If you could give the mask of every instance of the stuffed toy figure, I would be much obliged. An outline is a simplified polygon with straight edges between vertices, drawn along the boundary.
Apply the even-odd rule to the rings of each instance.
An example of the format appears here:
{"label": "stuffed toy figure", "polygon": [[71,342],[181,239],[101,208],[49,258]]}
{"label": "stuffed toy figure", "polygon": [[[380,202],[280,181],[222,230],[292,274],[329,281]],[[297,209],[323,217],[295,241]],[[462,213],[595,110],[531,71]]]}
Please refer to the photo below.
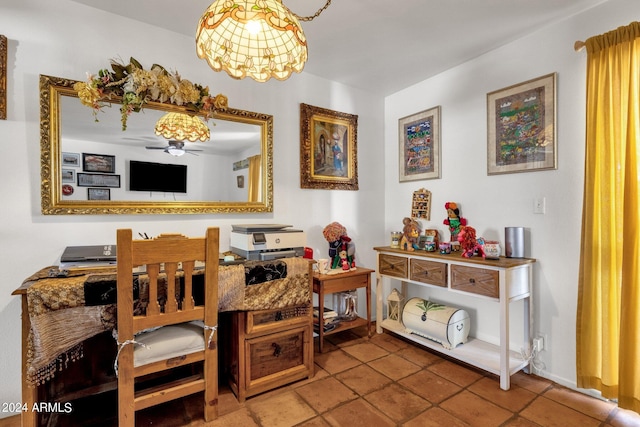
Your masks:
{"label": "stuffed toy figure", "polygon": [[462,257],[469,258],[476,254],[485,258],[484,248],[478,241],[476,237],[476,231],[473,227],[467,226],[461,226],[459,232],[457,236],[457,240],[460,244],[462,251]]}
{"label": "stuffed toy figure", "polygon": [[403,220],[404,227],[403,228],[403,233],[402,237],[400,241],[400,248],[407,251],[414,251],[415,249],[419,249],[418,240],[421,231],[418,222],[406,216]]}
{"label": "stuffed toy figure", "polygon": [[338,222],[332,222],[323,229],[323,235],[329,244],[329,257],[331,258],[330,269],[336,269],[351,270],[356,268],[355,261],[355,246],[350,237],[348,237],[346,228]]}
{"label": "stuffed toy figure", "polygon": [[450,242],[457,242],[457,236],[459,232],[461,227],[467,225],[467,220],[459,215],[459,209],[456,203],[452,202],[448,202],[445,204],[445,208],[447,211],[447,218],[442,222],[449,227],[451,237],[450,238]]}

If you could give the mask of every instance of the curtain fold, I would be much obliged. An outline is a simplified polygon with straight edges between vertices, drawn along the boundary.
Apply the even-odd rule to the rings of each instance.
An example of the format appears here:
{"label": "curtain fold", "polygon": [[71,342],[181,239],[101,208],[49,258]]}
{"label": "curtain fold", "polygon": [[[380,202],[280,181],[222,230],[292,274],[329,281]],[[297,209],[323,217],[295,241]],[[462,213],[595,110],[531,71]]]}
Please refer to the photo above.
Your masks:
{"label": "curtain fold", "polygon": [[255,202],[259,201],[260,197],[261,163],[261,155],[257,155],[249,157],[248,178],[248,202]]}
{"label": "curtain fold", "polygon": [[635,22],[627,26],[587,40],[587,87],[585,173],[579,279],[576,344],[577,348],[577,382],[579,387],[599,389],[606,398],[617,399],[620,407],[640,412],[640,204],[640,173],[638,165],[640,126],[640,23]]}

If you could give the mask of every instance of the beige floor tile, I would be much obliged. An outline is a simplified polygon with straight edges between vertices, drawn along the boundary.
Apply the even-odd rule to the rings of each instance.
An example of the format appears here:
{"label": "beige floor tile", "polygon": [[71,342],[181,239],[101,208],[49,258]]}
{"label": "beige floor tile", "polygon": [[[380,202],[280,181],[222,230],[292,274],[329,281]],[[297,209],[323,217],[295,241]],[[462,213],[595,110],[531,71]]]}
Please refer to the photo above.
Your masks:
{"label": "beige floor tile", "polygon": [[530,391],[516,385],[512,385],[508,391],[502,390],[498,378],[493,378],[485,377],[474,383],[469,386],[467,389],[482,398],[490,401],[500,406],[513,412],[518,412],[535,399],[537,395]]}
{"label": "beige floor tile", "polygon": [[427,370],[422,370],[399,381],[400,384],[406,387],[418,395],[433,403],[438,403],[459,392],[462,388]]}
{"label": "beige floor tile", "polygon": [[514,384],[538,394],[540,394],[552,385],[552,383],[550,380],[531,374],[527,374],[521,371],[519,371],[511,376],[511,384]]}
{"label": "beige floor tile", "polygon": [[296,427],[328,427],[331,425],[321,416],[316,417],[300,424]]}
{"label": "beige floor tile", "polygon": [[520,416],[546,427],[555,427],[578,426],[582,427],[599,426],[600,421],[568,407],[544,397],[538,397],[526,408],[520,412]]}
{"label": "beige floor tile", "polygon": [[295,390],[314,410],[321,414],[345,402],[356,399],[358,395],[339,381],[332,377],[328,378],[308,384]]}
{"label": "beige floor tile", "polygon": [[392,382],[392,380],[386,376],[381,374],[367,365],[361,365],[335,375],[335,378],[340,381],[353,390],[358,394],[362,396],[371,392],[379,389]]}
{"label": "beige floor tile", "polygon": [[452,415],[438,407],[433,407],[422,413],[406,423],[402,424],[403,427],[467,427],[470,425],[465,422],[456,418]]}
{"label": "beige floor tile", "polygon": [[418,365],[418,366],[425,367],[437,363],[442,362],[444,359],[438,355],[430,351],[411,345],[407,347],[399,350],[396,354]]}
{"label": "beige floor tile", "polygon": [[390,378],[396,380],[406,377],[422,369],[417,365],[409,361],[394,354],[390,354],[390,355],[374,360],[367,364],[373,368]]}
{"label": "beige floor tile", "polygon": [[262,426],[279,427],[293,426],[316,416],[316,412],[296,393],[292,391],[276,394],[267,398],[256,400],[248,400],[245,405],[253,414]]}
{"label": "beige floor tile", "polygon": [[499,426],[513,416],[513,413],[502,408],[467,391],[464,390],[443,402],[439,406],[457,418],[462,420],[475,427],[490,427]]}
{"label": "beige floor tile", "polygon": [[433,405],[429,402],[396,383],[393,383],[381,389],[373,392],[365,396],[366,401],[397,423],[409,420]]}
{"label": "beige floor tile", "polygon": [[545,391],[543,396],[583,413],[591,417],[604,421],[608,419],[610,414],[617,406],[613,403],[597,399],[561,386],[555,386]]}
{"label": "beige floor tile", "polygon": [[506,422],[502,427],[540,427],[539,425],[519,416],[518,416],[513,419]]}
{"label": "beige floor tile", "polygon": [[325,336],[325,348],[327,343],[329,343],[337,347],[353,345],[357,343],[367,341],[368,339],[357,334],[352,331],[354,330],[348,330],[327,336]]}
{"label": "beige floor tile", "polygon": [[361,364],[361,362],[355,358],[349,355],[340,349],[337,350],[320,354],[316,353],[315,358],[315,363],[330,374],[335,374],[354,367]]}
{"label": "beige floor tile", "polygon": [[375,359],[380,358],[389,354],[389,352],[378,346],[369,342],[362,342],[354,345],[343,347],[342,350],[352,356],[363,362],[369,362]]}
{"label": "beige floor tile", "polygon": [[332,410],[323,416],[326,421],[332,426],[337,427],[374,427],[395,426],[395,423],[367,402],[360,398]]}
{"label": "beige floor tile", "polygon": [[371,338],[371,342],[385,349],[390,352],[395,352],[401,349],[407,348],[412,345],[405,341],[393,335],[388,333],[379,334],[375,333]]}
{"label": "beige floor tile", "polygon": [[[221,416],[217,419],[213,421],[203,424],[198,424],[210,427],[261,427],[255,421],[247,408],[242,408],[235,411]],[[153,424],[154,426],[157,424]]]}
{"label": "beige floor tile", "polygon": [[427,369],[456,384],[465,387],[479,380],[483,375],[469,368],[447,360],[428,366]]}

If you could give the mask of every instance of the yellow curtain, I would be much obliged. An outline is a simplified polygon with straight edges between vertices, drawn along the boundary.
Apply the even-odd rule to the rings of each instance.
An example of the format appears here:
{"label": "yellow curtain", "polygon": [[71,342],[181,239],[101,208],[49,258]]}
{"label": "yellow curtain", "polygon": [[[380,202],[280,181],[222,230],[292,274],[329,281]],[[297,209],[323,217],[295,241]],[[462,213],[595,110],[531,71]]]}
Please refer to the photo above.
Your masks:
{"label": "yellow curtain", "polygon": [[617,399],[620,407],[640,412],[640,208],[639,170],[640,102],[640,23],[635,22],[627,26],[586,40],[587,56],[586,153],[577,320],[577,378],[579,387],[600,390],[605,398]]}
{"label": "yellow curtain", "polygon": [[260,181],[261,159],[261,155],[257,155],[249,157],[248,180],[248,202],[258,202],[260,195]]}

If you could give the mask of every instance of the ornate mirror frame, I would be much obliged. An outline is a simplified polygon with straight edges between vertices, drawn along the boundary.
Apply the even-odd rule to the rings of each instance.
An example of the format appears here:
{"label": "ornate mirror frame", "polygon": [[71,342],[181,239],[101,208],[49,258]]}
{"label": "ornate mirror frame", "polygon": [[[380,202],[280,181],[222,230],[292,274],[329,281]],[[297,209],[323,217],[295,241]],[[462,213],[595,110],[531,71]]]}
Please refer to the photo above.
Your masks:
{"label": "ornate mirror frame", "polygon": [[[62,195],[62,166],[60,96],[78,97],[72,86],[78,81],[63,78],[40,75],[40,109],[41,161],[41,210],[44,215],[93,214],[197,214],[220,213],[253,213],[273,211],[273,117],[266,114],[228,108],[224,111],[214,113],[212,120],[226,120],[257,125],[261,128],[261,168],[262,172],[261,187],[262,200],[258,202],[192,201],[134,201],[100,200],[63,200]],[[171,104],[150,102],[144,107],[158,110],[186,112],[186,108]]]}

